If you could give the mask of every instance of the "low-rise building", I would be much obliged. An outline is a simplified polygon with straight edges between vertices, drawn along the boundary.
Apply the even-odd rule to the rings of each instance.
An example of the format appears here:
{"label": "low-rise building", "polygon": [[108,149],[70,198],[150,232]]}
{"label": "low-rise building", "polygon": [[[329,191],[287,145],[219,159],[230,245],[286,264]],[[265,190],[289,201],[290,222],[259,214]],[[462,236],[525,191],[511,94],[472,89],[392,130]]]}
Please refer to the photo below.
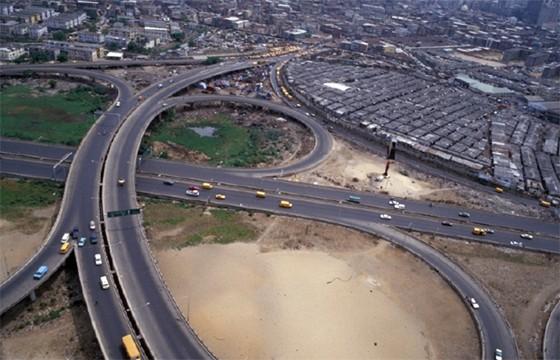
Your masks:
{"label": "low-rise building", "polygon": [[79,26],[87,19],[87,15],[83,12],[78,12],[74,13],[66,13],[56,16],[49,18],[46,23],[49,29],[56,30],[69,30]]}
{"label": "low-rise building", "polygon": [[29,27],[29,37],[37,40],[47,35],[48,33],[48,29],[46,25],[42,24],[36,24]]}
{"label": "low-rise building", "polygon": [[26,53],[25,49],[21,48],[1,47],[0,50],[0,60],[5,61],[13,61],[15,60]]}
{"label": "low-rise building", "polygon": [[15,29],[18,24],[18,22],[14,20],[8,20],[8,21],[0,23],[0,36],[6,37],[8,36],[12,36],[14,33]]}
{"label": "low-rise building", "polygon": [[79,42],[90,43],[98,43],[96,44],[104,43],[105,39],[105,36],[101,33],[85,31],[83,31],[78,33],[78,38]]}

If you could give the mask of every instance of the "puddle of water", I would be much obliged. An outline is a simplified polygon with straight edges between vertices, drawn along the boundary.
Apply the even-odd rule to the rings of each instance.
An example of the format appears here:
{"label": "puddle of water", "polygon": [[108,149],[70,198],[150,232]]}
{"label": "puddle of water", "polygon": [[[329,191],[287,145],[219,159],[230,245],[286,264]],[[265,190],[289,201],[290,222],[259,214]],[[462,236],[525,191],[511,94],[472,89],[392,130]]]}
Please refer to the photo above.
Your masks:
{"label": "puddle of water", "polygon": [[193,131],[202,137],[214,137],[217,130],[216,128],[207,126],[208,127],[189,127],[189,129]]}

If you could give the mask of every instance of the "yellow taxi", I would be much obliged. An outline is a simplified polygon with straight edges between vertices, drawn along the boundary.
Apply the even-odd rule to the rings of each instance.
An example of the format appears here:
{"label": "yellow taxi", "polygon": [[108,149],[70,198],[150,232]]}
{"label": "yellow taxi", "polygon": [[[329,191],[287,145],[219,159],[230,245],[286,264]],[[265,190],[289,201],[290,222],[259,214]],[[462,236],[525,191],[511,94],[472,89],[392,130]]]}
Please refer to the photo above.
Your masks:
{"label": "yellow taxi", "polygon": [[293,206],[294,205],[290,202],[285,200],[281,200],[279,204],[280,207],[285,208],[292,208]]}

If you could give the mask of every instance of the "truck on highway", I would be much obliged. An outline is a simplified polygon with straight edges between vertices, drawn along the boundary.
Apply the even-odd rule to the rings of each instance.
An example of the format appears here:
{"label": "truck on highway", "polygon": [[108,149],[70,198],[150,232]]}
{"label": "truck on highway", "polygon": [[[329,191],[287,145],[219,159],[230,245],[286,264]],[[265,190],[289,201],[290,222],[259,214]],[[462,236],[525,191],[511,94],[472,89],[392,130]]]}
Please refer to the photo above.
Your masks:
{"label": "truck on highway", "polygon": [[133,338],[130,334],[129,334],[122,337],[122,343],[123,349],[124,349],[128,359],[140,359],[140,353],[136,344]]}

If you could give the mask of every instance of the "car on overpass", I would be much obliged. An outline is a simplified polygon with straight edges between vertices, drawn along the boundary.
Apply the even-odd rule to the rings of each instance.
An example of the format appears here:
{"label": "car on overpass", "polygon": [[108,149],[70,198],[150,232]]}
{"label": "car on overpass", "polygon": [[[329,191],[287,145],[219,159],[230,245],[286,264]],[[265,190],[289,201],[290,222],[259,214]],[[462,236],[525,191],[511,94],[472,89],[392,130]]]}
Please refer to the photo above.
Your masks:
{"label": "car on overpass", "polygon": [[35,272],[33,276],[34,279],[36,280],[40,280],[48,271],[48,267],[45,265],[41,265]]}

